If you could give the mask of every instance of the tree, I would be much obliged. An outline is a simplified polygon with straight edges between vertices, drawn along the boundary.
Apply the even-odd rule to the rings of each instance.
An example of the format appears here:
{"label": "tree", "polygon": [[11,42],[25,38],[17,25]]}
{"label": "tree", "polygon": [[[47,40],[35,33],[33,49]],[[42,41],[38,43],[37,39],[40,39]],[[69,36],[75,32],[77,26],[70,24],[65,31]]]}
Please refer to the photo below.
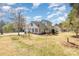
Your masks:
{"label": "tree", "polygon": [[76,34],[76,36],[78,36],[79,30],[79,3],[75,3],[77,4],[70,4],[72,7],[72,9],[70,13],[69,14],[69,18],[68,16],[69,20],[69,24],[72,29],[73,29]]}
{"label": "tree", "polygon": [[4,13],[2,12],[0,12],[0,33],[3,34],[3,27],[5,24],[4,20],[3,22]]}
{"label": "tree", "polygon": [[0,33],[3,34],[3,27],[5,24],[6,23],[2,20],[0,20]]}
{"label": "tree", "polygon": [[70,12],[66,21],[61,23],[61,25],[60,23],[61,27],[67,29],[65,30],[70,30],[75,32],[76,34],[76,36],[78,36],[79,30],[79,4],[77,2],[76,4],[72,3],[73,4],[70,4],[72,8],[72,10]]}
{"label": "tree", "polygon": [[3,27],[4,32],[13,32],[13,28],[14,30],[13,25],[14,24],[9,23],[7,25],[6,23]]}
{"label": "tree", "polygon": [[20,35],[20,31],[25,30],[25,27],[26,23],[24,15],[22,14],[22,10],[20,9],[16,10],[18,11],[14,10],[12,11],[11,9],[11,17],[12,15],[11,19],[13,19],[14,28],[17,30],[18,34],[19,35]]}
{"label": "tree", "polygon": [[59,26],[62,30],[63,31],[71,31],[71,28],[69,23],[69,19],[68,19],[64,21],[57,25],[59,25]]}

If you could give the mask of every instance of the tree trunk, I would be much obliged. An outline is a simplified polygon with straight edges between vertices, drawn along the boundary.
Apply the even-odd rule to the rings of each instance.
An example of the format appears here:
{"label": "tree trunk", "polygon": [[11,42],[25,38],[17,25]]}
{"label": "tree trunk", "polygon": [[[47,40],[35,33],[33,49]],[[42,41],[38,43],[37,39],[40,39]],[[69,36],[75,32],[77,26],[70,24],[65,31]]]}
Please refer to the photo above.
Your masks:
{"label": "tree trunk", "polygon": [[1,32],[1,35],[3,35],[3,32]]}
{"label": "tree trunk", "polygon": [[20,36],[19,30],[18,32],[18,36]]}
{"label": "tree trunk", "polygon": [[24,34],[26,34],[26,31],[24,29]]}
{"label": "tree trunk", "polygon": [[26,34],[26,31],[23,33]]}
{"label": "tree trunk", "polygon": [[78,36],[78,27],[75,31],[76,37]]}
{"label": "tree trunk", "polygon": [[1,31],[1,35],[3,35],[3,29],[0,30]]}
{"label": "tree trunk", "polygon": [[76,38],[78,36],[78,32],[76,32]]}
{"label": "tree trunk", "polygon": [[18,28],[18,36],[20,36],[20,30]]}

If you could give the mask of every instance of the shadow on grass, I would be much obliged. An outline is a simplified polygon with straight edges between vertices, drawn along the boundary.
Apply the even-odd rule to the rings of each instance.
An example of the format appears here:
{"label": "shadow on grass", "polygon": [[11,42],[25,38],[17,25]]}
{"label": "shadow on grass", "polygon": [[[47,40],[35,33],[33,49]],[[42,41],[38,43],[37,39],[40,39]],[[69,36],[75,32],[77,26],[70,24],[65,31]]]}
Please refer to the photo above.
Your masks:
{"label": "shadow on grass", "polygon": [[71,36],[74,38],[79,38],[79,35],[76,36],[76,35]]}
{"label": "shadow on grass", "polygon": [[75,48],[79,49],[79,45],[76,44],[72,42],[64,42],[64,45],[68,47]]}

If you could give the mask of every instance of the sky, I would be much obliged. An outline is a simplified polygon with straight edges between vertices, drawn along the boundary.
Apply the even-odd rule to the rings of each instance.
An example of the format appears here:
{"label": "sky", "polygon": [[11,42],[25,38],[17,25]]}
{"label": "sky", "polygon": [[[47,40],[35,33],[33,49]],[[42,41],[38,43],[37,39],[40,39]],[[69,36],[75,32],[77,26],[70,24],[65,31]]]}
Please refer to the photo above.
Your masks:
{"label": "sky", "polygon": [[18,10],[22,10],[22,14],[24,15],[26,20],[28,23],[32,21],[39,21],[44,20],[48,20],[52,22],[52,24],[57,24],[61,23],[61,22],[66,20],[70,11],[71,11],[72,7],[71,8],[70,4],[66,3],[0,3],[0,17],[3,17],[0,19],[2,19],[6,21],[10,21],[9,14],[10,16],[10,9],[16,10],[18,13]]}

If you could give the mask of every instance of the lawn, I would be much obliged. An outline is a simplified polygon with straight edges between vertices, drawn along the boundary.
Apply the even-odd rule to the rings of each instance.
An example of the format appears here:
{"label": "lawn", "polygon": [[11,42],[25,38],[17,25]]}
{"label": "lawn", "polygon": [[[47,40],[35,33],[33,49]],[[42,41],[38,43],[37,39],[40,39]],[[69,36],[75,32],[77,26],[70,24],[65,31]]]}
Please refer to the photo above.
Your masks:
{"label": "lawn", "polygon": [[75,38],[71,36],[76,34],[69,32],[70,33],[66,32],[63,32],[65,33],[61,33],[57,35],[40,35],[30,34],[30,36],[26,35],[16,36],[18,35],[12,35],[4,36],[0,36],[0,55],[3,56],[68,56],[79,55],[79,48],[70,47],[70,46],[63,44],[67,41],[67,37],[69,37],[69,41],[74,43],[78,45],[79,45],[79,38]]}

